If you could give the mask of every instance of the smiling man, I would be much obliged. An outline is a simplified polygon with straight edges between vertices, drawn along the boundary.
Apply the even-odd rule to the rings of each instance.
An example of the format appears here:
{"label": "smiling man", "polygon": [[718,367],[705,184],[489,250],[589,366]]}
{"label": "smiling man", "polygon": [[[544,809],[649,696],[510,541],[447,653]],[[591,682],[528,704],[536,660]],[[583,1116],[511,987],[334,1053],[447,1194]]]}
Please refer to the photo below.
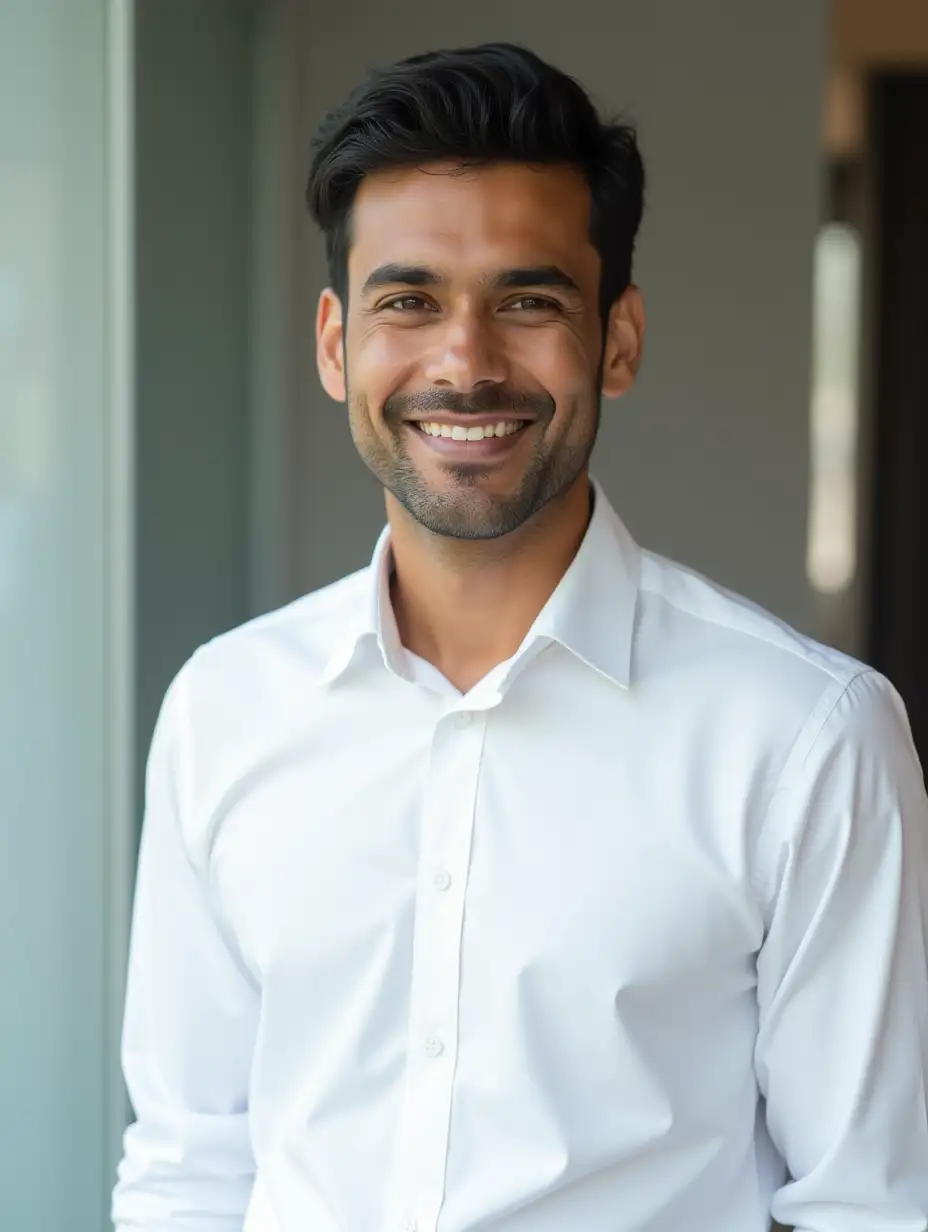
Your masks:
{"label": "smiling man", "polygon": [[600,119],[580,86],[524,49],[494,45],[416,57],[370,76],[321,127],[307,197],[326,238],[331,283],[319,299],[318,366],[327,393],[344,404],[358,453],[385,489],[387,522],[368,568],[201,647],[170,687],[151,748],[129,977],[123,1062],[138,1121],[129,1129],[113,1204],[117,1227],[154,1232],[765,1232],[772,1214],[804,1232],[923,1232],[928,1226],[928,841],[928,807],[903,708],[889,683],[867,667],[814,643],[698,575],[638,548],[588,471],[602,404],[630,389],[641,361],[645,314],[630,268],[642,206],[643,169],[632,130]]}

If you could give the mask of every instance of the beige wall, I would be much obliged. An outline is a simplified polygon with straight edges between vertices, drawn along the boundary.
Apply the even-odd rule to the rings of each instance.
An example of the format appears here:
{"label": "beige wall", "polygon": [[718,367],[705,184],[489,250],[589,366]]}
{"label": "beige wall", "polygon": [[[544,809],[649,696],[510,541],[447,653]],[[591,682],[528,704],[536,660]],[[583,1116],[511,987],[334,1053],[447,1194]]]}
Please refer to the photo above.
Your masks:
{"label": "beige wall", "polygon": [[928,2],[924,0],[835,0],[831,7],[828,35],[829,65],[824,116],[824,145],[829,154],[839,158],[857,156],[865,152],[867,141],[867,76],[875,71],[928,71]]}
{"label": "beige wall", "polygon": [[867,68],[878,67],[920,66],[928,64],[928,4],[923,0],[834,0],[831,19],[831,35],[834,57],[839,63]]}

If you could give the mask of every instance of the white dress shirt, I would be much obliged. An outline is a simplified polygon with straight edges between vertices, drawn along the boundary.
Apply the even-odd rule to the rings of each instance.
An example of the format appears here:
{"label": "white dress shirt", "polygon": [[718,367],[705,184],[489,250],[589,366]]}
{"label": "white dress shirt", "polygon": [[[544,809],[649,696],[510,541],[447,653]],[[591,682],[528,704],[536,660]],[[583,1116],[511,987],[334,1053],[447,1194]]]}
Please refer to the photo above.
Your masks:
{"label": "white dress shirt", "polygon": [[928,808],[904,710],[888,681],[685,569],[639,549],[597,487],[594,516],[579,553],[515,655],[464,695],[401,646],[389,602],[390,537],[384,531],[370,567],[210,642],[190,659],[168,691],[152,745],[135,909],[124,1039],[124,1068],[138,1120],[128,1131],[113,1204],[118,1229],[169,1232],[763,1232],[773,1215],[805,1232],[923,1232],[928,1226]]}

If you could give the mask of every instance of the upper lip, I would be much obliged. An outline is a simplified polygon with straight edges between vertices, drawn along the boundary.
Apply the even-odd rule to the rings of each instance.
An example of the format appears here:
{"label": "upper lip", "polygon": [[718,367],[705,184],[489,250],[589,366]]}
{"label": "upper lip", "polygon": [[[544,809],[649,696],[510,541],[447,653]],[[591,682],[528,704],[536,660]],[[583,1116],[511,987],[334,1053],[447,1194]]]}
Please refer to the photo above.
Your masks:
{"label": "upper lip", "polygon": [[521,412],[500,411],[492,413],[468,414],[458,414],[447,412],[426,413],[407,417],[405,422],[414,423],[435,423],[441,425],[471,427],[484,426],[501,422],[533,422],[534,416]]}

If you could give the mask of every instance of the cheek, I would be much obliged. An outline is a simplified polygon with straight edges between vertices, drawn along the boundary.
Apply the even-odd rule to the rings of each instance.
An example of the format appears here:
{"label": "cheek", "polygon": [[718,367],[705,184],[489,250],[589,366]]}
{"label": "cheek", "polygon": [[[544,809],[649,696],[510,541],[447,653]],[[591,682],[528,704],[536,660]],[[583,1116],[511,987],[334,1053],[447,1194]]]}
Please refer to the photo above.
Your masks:
{"label": "cheek", "polygon": [[536,378],[552,388],[585,387],[589,382],[592,365],[587,340],[572,329],[560,328],[524,329],[510,339],[509,352],[514,363],[532,372]]}
{"label": "cheek", "polygon": [[398,330],[376,329],[366,333],[360,333],[355,339],[349,334],[348,353],[353,371],[358,379],[376,385],[388,386],[399,379],[418,363],[422,349],[421,342],[417,342],[413,330]]}
{"label": "cheek", "polygon": [[[547,391],[555,400],[560,412],[555,422],[561,426],[554,431],[567,430],[566,419],[575,420],[595,398],[596,365],[585,340],[573,331],[563,329],[539,330],[531,330],[532,336],[519,340],[518,346],[513,348],[511,355],[515,372],[520,370]],[[521,383],[516,376],[516,385]]]}
{"label": "cheek", "polygon": [[404,388],[421,388],[423,383],[417,376],[420,349],[410,337],[412,331],[390,331],[385,330],[371,333],[349,342],[347,356],[347,369],[349,393],[352,403],[362,401],[365,415],[375,426],[381,423],[380,408],[389,396]]}

